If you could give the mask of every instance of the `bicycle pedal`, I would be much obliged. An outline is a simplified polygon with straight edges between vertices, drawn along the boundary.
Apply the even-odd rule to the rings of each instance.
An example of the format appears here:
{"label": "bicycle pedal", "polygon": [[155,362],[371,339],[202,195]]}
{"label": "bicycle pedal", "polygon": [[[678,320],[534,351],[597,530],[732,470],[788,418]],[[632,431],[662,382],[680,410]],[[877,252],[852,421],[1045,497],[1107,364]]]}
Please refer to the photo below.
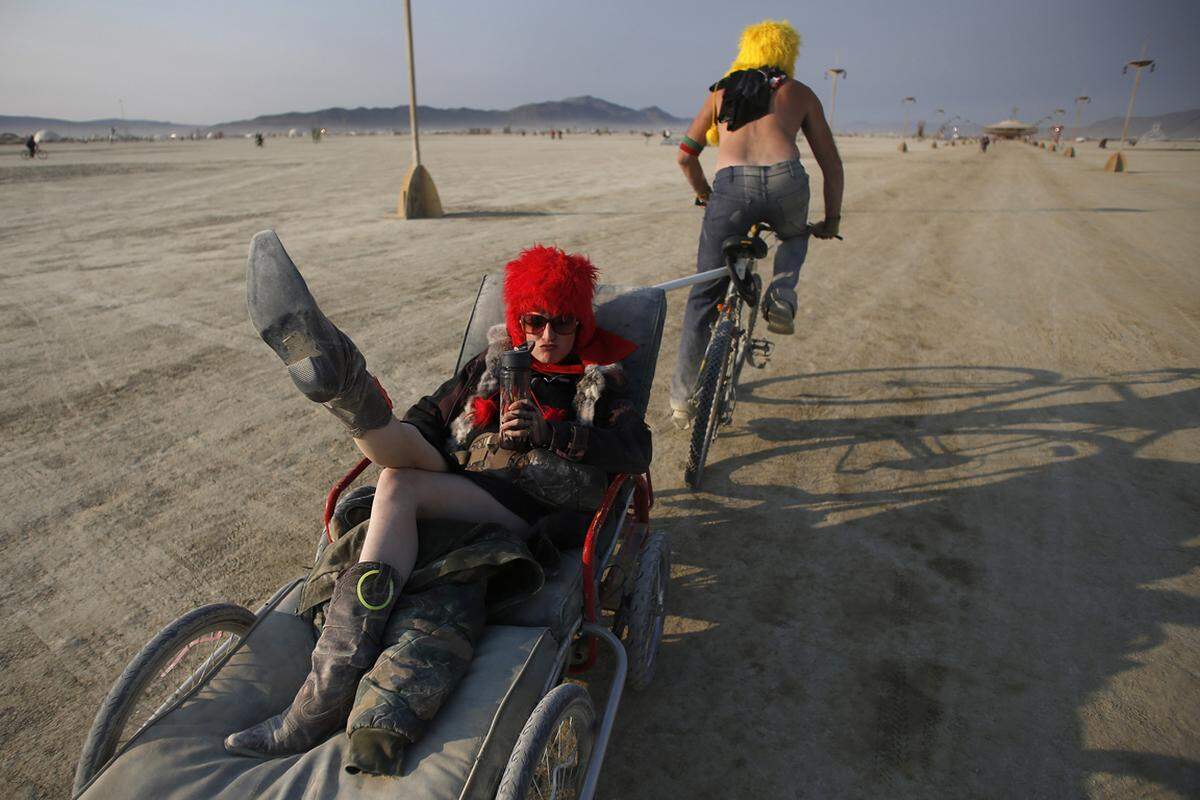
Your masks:
{"label": "bicycle pedal", "polygon": [[766,339],[752,339],[750,342],[750,347],[747,355],[747,359],[750,364],[757,369],[761,369],[765,368],[773,352],[774,347],[774,343]]}

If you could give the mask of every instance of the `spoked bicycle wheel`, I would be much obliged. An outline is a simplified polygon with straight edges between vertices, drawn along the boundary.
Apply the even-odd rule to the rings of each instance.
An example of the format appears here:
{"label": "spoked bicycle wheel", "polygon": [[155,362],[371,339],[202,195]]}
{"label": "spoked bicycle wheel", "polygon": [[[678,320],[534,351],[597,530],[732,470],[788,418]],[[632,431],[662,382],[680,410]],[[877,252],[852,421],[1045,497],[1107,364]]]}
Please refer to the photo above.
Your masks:
{"label": "spoked bicycle wheel", "polygon": [[496,800],[573,800],[579,797],[594,743],[595,713],[591,698],[582,686],[572,683],[563,683],[551,690],[538,704],[524,726],[509,760],[496,795]]}
{"label": "spoked bicycle wheel", "polygon": [[102,703],[83,747],[78,765],[72,795],[79,793],[99,770],[149,722],[162,710],[209,677],[221,657],[245,636],[254,622],[255,615],[243,607],[231,604],[211,604],[194,609],[167,626],[138,653],[122,673]]}
{"label": "spoked bicycle wheel", "polygon": [[696,414],[693,420],[689,449],[684,476],[685,484],[692,489],[698,488],[701,481],[708,452],[720,420],[720,406],[725,393],[724,383],[729,377],[734,332],[732,319],[724,315],[718,323],[706,350],[695,396]]}

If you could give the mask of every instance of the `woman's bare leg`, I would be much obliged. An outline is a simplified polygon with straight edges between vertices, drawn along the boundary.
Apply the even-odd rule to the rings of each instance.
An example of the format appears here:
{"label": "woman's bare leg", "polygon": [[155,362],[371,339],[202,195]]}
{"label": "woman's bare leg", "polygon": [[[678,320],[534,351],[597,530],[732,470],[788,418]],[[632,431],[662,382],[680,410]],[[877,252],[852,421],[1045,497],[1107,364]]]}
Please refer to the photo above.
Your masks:
{"label": "woman's bare leg", "polygon": [[433,472],[447,472],[447,466],[442,454],[423,437],[415,426],[392,417],[389,423],[382,427],[365,431],[353,440],[361,452],[374,463],[386,468],[399,469],[411,468]]}
{"label": "woman's bare leg", "polygon": [[417,553],[417,519],[436,518],[496,523],[512,530],[521,530],[528,526],[525,521],[506,508],[480,487],[460,475],[433,472],[416,468],[412,469],[383,469],[377,485],[370,519],[359,561],[379,561],[387,564],[397,571],[401,580],[406,580],[414,565]]}

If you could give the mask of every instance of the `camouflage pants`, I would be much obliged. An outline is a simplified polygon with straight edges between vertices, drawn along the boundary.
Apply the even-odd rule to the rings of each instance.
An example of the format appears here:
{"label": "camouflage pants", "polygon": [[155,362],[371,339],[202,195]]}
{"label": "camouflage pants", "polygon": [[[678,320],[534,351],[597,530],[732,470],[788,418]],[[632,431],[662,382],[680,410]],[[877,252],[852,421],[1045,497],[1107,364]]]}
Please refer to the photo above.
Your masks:
{"label": "camouflage pants", "polygon": [[[404,746],[417,740],[465,675],[488,615],[534,594],[544,582],[544,572],[523,538],[496,525],[423,520],[417,563],[396,602],[381,640],[384,648],[372,669],[361,679],[347,725],[350,745],[346,763],[347,771],[389,775],[401,775]],[[331,526],[336,539],[323,550],[302,588],[297,614],[311,614],[316,623],[339,574],[359,559],[372,498],[365,494],[354,501],[355,514]]]}
{"label": "camouflage pants", "polygon": [[347,726],[350,742],[347,770],[375,774],[400,774],[403,745],[419,740],[429,723],[459,683],[468,668],[485,622],[485,589],[482,581],[464,585],[441,585],[416,594],[402,594],[396,604],[383,637],[384,649],[373,668],[361,680]]}

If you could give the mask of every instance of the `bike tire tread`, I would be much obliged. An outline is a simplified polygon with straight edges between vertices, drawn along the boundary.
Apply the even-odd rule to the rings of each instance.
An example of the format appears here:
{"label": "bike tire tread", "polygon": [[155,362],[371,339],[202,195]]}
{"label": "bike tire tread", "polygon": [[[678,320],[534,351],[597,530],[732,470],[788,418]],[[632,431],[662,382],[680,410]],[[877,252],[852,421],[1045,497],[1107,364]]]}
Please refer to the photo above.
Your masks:
{"label": "bike tire tread", "polygon": [[697,489],[702,478],[708,449],[717,429],[709,424],[713,415],[718,413],[716,406],[720,396],[718,385],[728,357],[733,337],[733,324],[731,319],[725,317],[720,320],[705,351],[704,366],[698,382],[699,389],[696,394],[696,414],[692,422],[692,430],[684,475],[685,483],[689,488]]}

